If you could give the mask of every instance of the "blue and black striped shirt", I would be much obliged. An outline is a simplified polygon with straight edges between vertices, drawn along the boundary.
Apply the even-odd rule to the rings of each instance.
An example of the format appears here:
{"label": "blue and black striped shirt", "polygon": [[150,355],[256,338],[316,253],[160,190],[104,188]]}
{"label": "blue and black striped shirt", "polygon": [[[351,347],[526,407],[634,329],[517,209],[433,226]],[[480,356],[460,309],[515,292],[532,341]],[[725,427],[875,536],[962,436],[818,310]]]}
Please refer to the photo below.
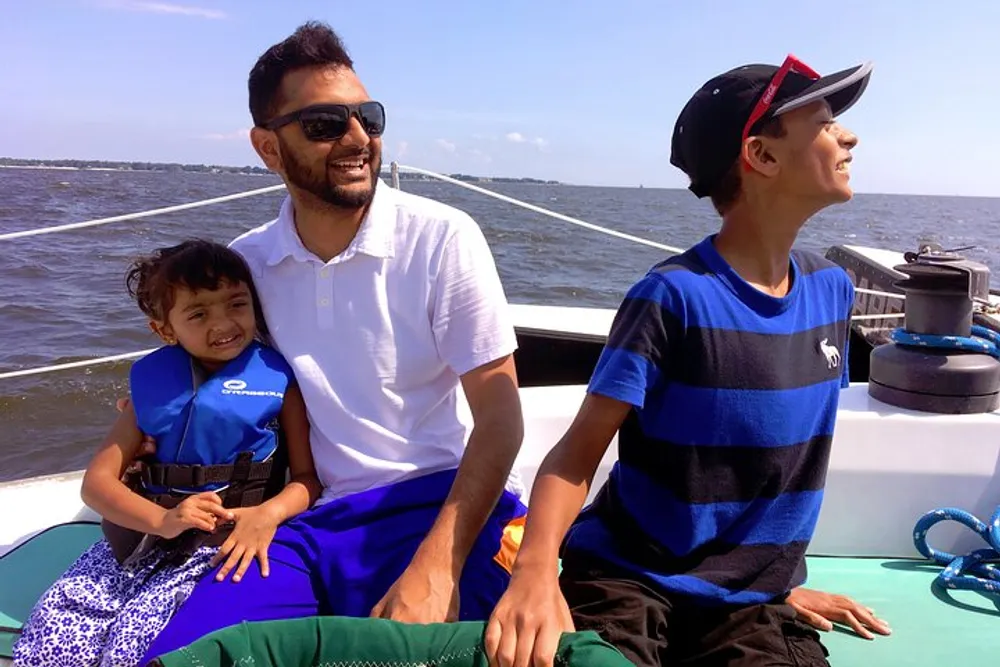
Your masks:
{"label": "blue and black striped shirt", "polygon": [[715,250],[712,235],[688,251],[654,267],[625,295],[588,389],[634,406],[619,433],[619,459],[594,504],[583,512],[566,538],[564,556],[578,550],[633,572],[661,589],[713,602],[744,604],[766,602],[805,582],[805,553],[820,511],[840,388],[848,384],[847,349],[854,288],[844,270],[815,253],[792,251],[790,292],[783,298],[768,296],[741,279]]}

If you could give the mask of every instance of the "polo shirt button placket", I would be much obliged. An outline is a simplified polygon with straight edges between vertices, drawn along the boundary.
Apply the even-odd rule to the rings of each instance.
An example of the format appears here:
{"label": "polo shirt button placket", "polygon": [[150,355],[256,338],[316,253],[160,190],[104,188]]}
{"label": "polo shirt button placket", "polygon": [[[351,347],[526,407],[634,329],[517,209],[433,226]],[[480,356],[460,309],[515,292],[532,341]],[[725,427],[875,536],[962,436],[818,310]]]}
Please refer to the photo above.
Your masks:
{"label": "polo shirt button placket", "polygon": [[333,299],[332,280],[332,274],[335,267],[325,266],[317,272],[317,282],[316,286],[317,300],[317,313],[319,328],[326,329],[332,328],[333,324],[333,312],[332,303]]}

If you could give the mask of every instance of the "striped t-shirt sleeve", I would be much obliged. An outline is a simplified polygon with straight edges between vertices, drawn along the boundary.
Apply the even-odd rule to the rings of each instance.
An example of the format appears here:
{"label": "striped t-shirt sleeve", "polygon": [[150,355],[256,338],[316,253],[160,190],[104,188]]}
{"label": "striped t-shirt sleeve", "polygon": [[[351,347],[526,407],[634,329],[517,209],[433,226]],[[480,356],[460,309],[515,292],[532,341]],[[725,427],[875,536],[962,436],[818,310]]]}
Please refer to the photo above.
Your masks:
{"label": "striped t-shirt sleeve", "polygon": [[676,313],[680,302],[676,289],[659,274],[650,273],[630,288],[616,313],[607,342],[597,363],[588,388],[589,393],[602,395],[640,408],[644,405],[646,394],[658,386],[663,378],[669,347],[679,336],[681,321]]}

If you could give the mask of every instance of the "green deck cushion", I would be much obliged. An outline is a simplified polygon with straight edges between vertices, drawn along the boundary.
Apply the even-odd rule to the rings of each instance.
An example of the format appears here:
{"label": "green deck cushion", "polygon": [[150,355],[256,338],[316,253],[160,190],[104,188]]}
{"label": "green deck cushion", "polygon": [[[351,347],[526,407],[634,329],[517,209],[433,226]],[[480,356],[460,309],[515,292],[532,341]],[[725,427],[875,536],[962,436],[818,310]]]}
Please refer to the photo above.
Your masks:
{"label": "green deck cushion", "polygon": [[[466,622],[443,624],[413,625],[380,619],[337,617],[309,617],[298,619],[244,623],[211,633],[188,646],[159,657],[159,667],[194,667],[252,665],[256,667],[355,667],[366,666],[391,667],[488,667],[488,661],[483,648],[484,622]],[[561,667],[629,667],[632,663],[593,632],[565,633],[560,641],[555,663]]]}
{"label": "green deck cushion", "polygon": [[[931,583],[942,568],[924,561],[811,557],[809,561],[809,587],[847,595],[872,608],[893,627],[893,635],[868,641],[855,636],[851,631],[838,629],[822,635],[834,667],[852,667],[856,665],[908,665],[914,667],[936,667],[941,664],[972,666],[993,664],[1000,653],[1000,597],[991,597],[968,591],[943,591]],[[0,626],[19,628],[24,622],[38,598],[84,550],[102,536],[99,525],[91,522],[76,522],[57,526],[44,531],[0,558]],[[0,657],[9,657],[15,635],[0,631]],[[461,631],[476,633],[478,629],[472,627]]]}
{"label": "green deck cushion", "polygon": [[[848,595],[870,607],[893,627],[893,635],[866,641],[845,628],[822,634],[833,667],[879,666],[938,667],[943,664],[970,667],[993,665],[1000,650],[1000,599],[965,591],[942,591],[931,584],[941,568],[923,561],[810,557],[809,562],[809,587]],[[482,623],[405,627],[367,619],[308,618],[290,622],[249,623],[219,631],[163,658],[163,667],[227,667],[240,664],[304,666],[324,663],[332,667],[369,664],[409,666],[476,667],[487,665],[481,647]],[[564,636],[558,664],[566,666],[585,665],[615,665],[620,656],[588,632]]]}
{"label": "green deck cushion", "polygon": [[837,629],[820,635],[830,654],[829,661],[833,667],[875,666],[940,667],[974,667],[998,664],[1000,653],[1000,597],[983,595],[970,591],[945,591],[931,584],[942,568],[926,561],[814,557],[808,559],[809,587],[850,596],[869,607],[892,627],[892,635],[885,637],[877,635],[871,642],[859,637],[851,631]]}
{"label": "green deck cushion", "polygon": [[[38,599],[88,547],[95,543],[102,535],[100,525],[94,522],[74,522],[50,527],[0,557],[0,628],[20,628],[27,618]],[[0,657],[9,657],[16,635],[8,631],[0,631]]]}

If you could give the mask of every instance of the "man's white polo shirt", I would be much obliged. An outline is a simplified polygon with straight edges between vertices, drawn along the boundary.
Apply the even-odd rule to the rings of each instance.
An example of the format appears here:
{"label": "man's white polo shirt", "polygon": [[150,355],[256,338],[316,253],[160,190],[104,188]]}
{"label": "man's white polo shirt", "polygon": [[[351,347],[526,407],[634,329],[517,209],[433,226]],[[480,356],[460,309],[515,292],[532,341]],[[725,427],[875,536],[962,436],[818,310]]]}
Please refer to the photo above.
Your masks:
{"label": "man's white polo shirt", "polygon": [[[315,464],[324,489],[320,502],[459,465],[472,424],[458,378],[469,370],[514,352],[517,343],[503,290],[490,249],[478,225],[469,215],[450,206],[394,189],[379,180],[371,206],[353,241],[344,252],[325,263],[303,246],[296,230],[291,199],[284,199],[278,218],[238,237],[231,244],[249,263],[273,342],[294,369],[308,411]],[[507,487],[516,491],[519,484],[515,474]]]}

